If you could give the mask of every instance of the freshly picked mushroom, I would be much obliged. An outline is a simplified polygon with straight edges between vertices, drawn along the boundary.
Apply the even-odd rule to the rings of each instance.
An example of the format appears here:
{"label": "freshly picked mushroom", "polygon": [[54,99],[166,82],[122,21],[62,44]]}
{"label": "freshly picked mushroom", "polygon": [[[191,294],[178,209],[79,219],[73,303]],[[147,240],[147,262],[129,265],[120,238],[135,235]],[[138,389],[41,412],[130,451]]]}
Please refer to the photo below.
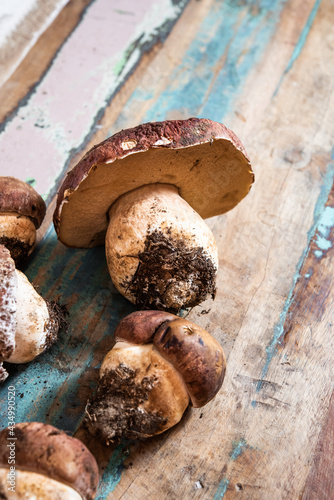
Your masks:
{"label": "freshly picked mushroom", "polygon": [[22,500],[94,500],[99,480],[98,467],[94,457],[80,440],[69,436],[51,425],[35,422],[21,423],[0,432],[0,498]]}
{"label": "freshly picked mushroom", "polygon": [[13,177],[0,177],[0,244],[4,245],[10,250],[12,257],[17,265],[24,261],[31,253],[36,243],[36,231],[40,226],[44,218],[46,210],[45,202],[39,194],[28,184]]}
{"label": "freshly picked mushroom", "polygon": [[121,320],[115,331],[116,344],[105,357],[100,368],[100,380],[95,397],[87,404],[85,422],[90,432],[108,443],[119,440],[123,437],[131,439],[146,438],[162,433],[179,422],[189,404],[196,408],[204,406],[217,394],[223,382],[226,368],[226,363],[223,350],[219,343],[206,331],[192,322],[164,311],[146,310],[133,313]]}
{"label": "freshly picked mushroom", "polygon": [[68,174],[60,188],[54,218],[54,224],[59,239],[69,247],[91,247],[105,243],[108,268],[115,287],[128,299],[142,309],[159,309],[177,313],[183,308],[193,307],[209,297],[215,295],[218,264],[218,254],[214,236],[203,219],[224,213],[236,206],[247,194],[254,179],[248,157],[239,139],[223,125],[206,119],[191,118],[183,120],[148,123],[118,133],[91,149]]}
{"label": "freshly picked mushroom", "polygon": [[3,366],[3,362],[14,363],[27,363],[43,352],[56,341],[59,329],[66,325],[64,308],[56,303],[42,298],[36,291],[25,275],[17,269],[8,249],[0,244],[0,383],[7,378],[8,374]]}

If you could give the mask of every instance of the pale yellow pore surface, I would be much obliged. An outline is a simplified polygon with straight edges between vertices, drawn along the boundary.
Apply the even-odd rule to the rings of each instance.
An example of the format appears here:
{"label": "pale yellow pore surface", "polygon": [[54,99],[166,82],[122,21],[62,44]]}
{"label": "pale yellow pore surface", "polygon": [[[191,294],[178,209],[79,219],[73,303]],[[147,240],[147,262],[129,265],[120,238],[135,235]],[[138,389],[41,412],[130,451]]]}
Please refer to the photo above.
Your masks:
{"label": "pale yellow pore surface", "polygon": [[60,209],[60,222],[58,236],[61,241],[70,247],[91,247],[103,243],[108,224],[107,213],[111,205],[119,196],[139,187],[151,183],[170,183],[177,187],[181,196],[203,219],[221,214],[230,210],[246,196],[253,180],[253,175],[249,163],[243,154],[227,138],[213,138],[211,142],[177,149],[153,148],[143,152],[129,152],[127,156],[112,162],[93,165],[87,176],[76,189],[66,190]]}
{"label": "pale yellow pore surface", "polygon": [[155,412],[167,419],[166,426],[159,432],[163,432],[179,422],[190,401],[188,393],[185,384],[180,375],[173,366],[160,355],[153,346],[153,344],[137,345],[122,341],[116,343],[112,350],[106,355],[100,369],[100,377],[102,378],[108,371],[117,369],[121,364],[136,371],[135,381],[140,385],[143,378],[148,378],[154,380],[153,385],[148,397],[148,400],[138,406],[144,412]]}
{"label": "pale yellow pore surface", "polygon": [[60,482],[50,478],[44,475],[29,471],[15,470],[15,475],[13,475],[8,468],[0,468],[0,491],[3,491],[8,499],[13,500],[82,500],[82,496],[72,488]]}
{"label": "pale yellow pore surface", "polygon": [[17,287],[17,310],[16,317],[17,323],[15,335],[15,350],[7,362],[14,363],[25,363],[31,361],[44,350],[47,331],[46,325],[49,319],[49,312],[45,301],[35,290],[25,275],[21,272],[16,270],[18,286]]}
{"label": "pale yellow pore surface", "polygon": [[0,220],[0,237],[6,237],[11,239],[18,240],[30,246],[31,247],[28,254],[29,255],[32,251],[34,247],[36,239],[36,229],[34,224],[29,217],[26,217],[17,213],[2,213]]}
{"label": "pale yellow pore surface", "polygon": [[[182,241],[184,245],[184,251],[191,250],[199,247],[203,249],[204,254],[210,259],[214,267],[218,270],[218,253],[216,243],[212,232],[204,221],[179,194],[175,186],[167,184],[150,184],[139,188],[120,197],[111,207],[109,213],[109,224],[105,242],[106,246],[106,255],[109,272],[114,285],[126,298],[135,303],[137,299],[128,288],[128,284],[131,282],[139,263],[139,254],[144,251],[146,238],[151,233],[156,230],[163,234],[165,238],[171,241]],[[192,293],[192,284],[191,279],[186,279],[168,287],[169,297],[164,297],[166,305],[177,303],[182,306],[184,299]]]}

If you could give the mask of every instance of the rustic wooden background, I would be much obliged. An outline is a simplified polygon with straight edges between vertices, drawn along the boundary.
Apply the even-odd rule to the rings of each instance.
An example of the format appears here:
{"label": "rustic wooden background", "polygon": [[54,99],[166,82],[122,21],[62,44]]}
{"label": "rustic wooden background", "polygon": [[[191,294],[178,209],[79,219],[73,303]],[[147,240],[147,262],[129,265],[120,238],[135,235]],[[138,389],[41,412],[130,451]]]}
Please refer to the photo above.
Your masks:
{"label": "rustic wooden background", "polygon": [[[17,421],[35,420],[50,423],[83,439],[97,457],[102,476],[97,498],[132,500],[229,499],[278,499],[329,500],[334,497],[333,294],[334,248],[334,0],[166,0],[11,0],[0,5],[0,129],[1,175],[13,175],[31,183],[44,197],[48,205],[47,217],[39,233],[39,245],[24,270],[43,296],[68,304],[70,329],[50,351],[31,364],[10,367],[10,378],[1,386],[1,426],[6,427],[7,385],[17,387]],[[65,173],[88,148],[118,130],[147,121],[190,117],[199,116],[223,122],[240,136],[253,163],[256,181],[249,196],[232,212],[208,221],[219,244],[220,262],[217,300],[193,309],[188,317],[210,331],[224,346],[228,360],[227,378],[217,398],[203,409],[189,410],[181,423],[163,435],[145,442],[127,442],[108,448],[91,440],[80,425],[86,401],[96,387],[98,366],[113,343],[113,333],[118,321],[135,308],[117,293],[109,279],[102,247],[89,250],[69,250],[57,241],[51,222],[56,191]]]}

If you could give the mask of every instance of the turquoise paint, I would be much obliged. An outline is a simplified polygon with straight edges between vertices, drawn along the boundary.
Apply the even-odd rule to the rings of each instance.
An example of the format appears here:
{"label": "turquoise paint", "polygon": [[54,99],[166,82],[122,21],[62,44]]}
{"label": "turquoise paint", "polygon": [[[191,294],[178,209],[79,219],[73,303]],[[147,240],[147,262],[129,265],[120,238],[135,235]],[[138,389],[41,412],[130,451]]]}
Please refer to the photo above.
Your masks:
{"label": "turquoise paint", "polygon": [[[96,368],[113,341],[113,333],[119,320],[134,310],[134,306],[124,299],[113,287],[107,269],[103,247],[86,250],[77,250],[66,248],[58,241],[51,227],[41,246],[35,252],[32,260],[24,271],[32,282],[38,282],[38,292],[47,299],[54,300],[59,296],[61,304],[68,304],[69,312],[69,333],[62,332],[57,343],[37,359],[26,365],[7,365],[10,376],[0,388],[0,415],[6,415],[6,400],[3,396],[6,392],[9,385],[15,385],[17,393],[17,421],[41,421],[50,423],[70,433],[74,433],[82,418],[87,400],[83,394],[93,392],[96,384],[87,378],[87,370]],[[96,323],[95,330],[101,332],[101,337],[94,341],[87,337],[87,328]],[[6,421],[1,420],[0,428],[6,427]],[[74,361],[79,358],[83,361],[79,364]],[[96,353],[99,353],[100,359],[96,360]]]}
{"label": "turquoise paint", "polygon": [[36,186],[36,180],[33,178],[29,178],[25,179],[25,182],[31,186],[34,187]]}
{"label": "turquoise paint", "polygon": [[[232,443],[232,450],[230,454],[230,458],[229,462],[237,460],[239,456],[241,456],[248,448],[252,449],[252,447],[247,444],[243,438],[238,441]],[[229,486],[230,480],[226,475],[221,481],[214,496],[214,500],[221,500],[224,496],[227,490],[228,484]]]}
{"label": "turquoise paint", "polygon": [[214,500],[221,500],[224,496],[226,492],[230,481],[226,478],[224,478],[220,483],[218,488],[214,496]]}
{"label": "turquoise paint", "polygon": [[322,0],[316,0],[309,16],[295,47],[286,68],[274,93],[274,97],[278,92],[280,87],[285,76],[291,69],[293,65],[298,58],[306,42],[309,33],[316,16],[319,7]]}
{"label": "turquoise paint", "polygon": [[321,214],[317,229],[318,234],[316,239],[316,243],[319,249],[325,251],[329,250],[332,246],[332,242],[328,239],[330,232],[334,226],[334,207],[327,206],[322,214]]}
{"label": "turquoise paint", "polygon": [[[234,110],[234,104],[238,96],[242,93],[249,74],[255,68],[272,36],[279,21],[281,11],[287,0],[235,2],[225,2],[221,0],[214,3],[211,10],[204,19],[200,27],[181,62],[173,71],[169,77],[170,85],[161,93],[145,115],[143,121],[153,121],[175,118],[175,112],[179,117],[181,112],[183,116],[204,116],[213,120],[220,121]],[[151,99],[156,85],[160,77],[159,73],[152,76],[152,82],[145,88],[141,87],[132,94],[120,118],[109,132],[109,135],[124,126],[124,121],[127,121],[127,109],[131,109],[131,105]]]}
{"label": "turquoise paint", "polygon": [[[334,225],[334,209],[325,206],[334,181],[334,164],[332,161],[328,166],[323,182],[319,196],[314,209],[314,221],[310,229],[307,234],[308,238],[308,243],[299,260],[293,280],[292,286],[278,321],[274,326],[272,339],[270,343],[266,348],[266,361],[262,370],[261,377],[256,388],[256,393],[262,389],[263,382],[268,372],[272,359],[277,353],[277,348],[284,333],[284,325],[290,310],[294,295],[295,287],[301,275],[300,272],[306,258],[309,253],[311,240],[315,238],[317,231],[327,231],[328,227],[327,224]],[[316,250],[314,255],[319,259],[323,257],[323,252]],[[256,401],[252,401],[250,405],[254,408],[256,405]]]}
{"label": "turquoise paint", "polygon": [[231,459],[231,460],[235,461],[248,447],[245,440],[243,439],[242,438],[239,442],[235,443],[232,451],[230,455]]}
{"label": "turquoise paint", "polygon": [[107,467],[104,472],[97,491],[96,500],[103,500],[107,498],[108,494],[114,490],[119,482],[121,478],[122,473],[124,469],[124,461],[128,458],[130,451],[128,447],[128,443],[121,443],[114,451],[111,457]]}

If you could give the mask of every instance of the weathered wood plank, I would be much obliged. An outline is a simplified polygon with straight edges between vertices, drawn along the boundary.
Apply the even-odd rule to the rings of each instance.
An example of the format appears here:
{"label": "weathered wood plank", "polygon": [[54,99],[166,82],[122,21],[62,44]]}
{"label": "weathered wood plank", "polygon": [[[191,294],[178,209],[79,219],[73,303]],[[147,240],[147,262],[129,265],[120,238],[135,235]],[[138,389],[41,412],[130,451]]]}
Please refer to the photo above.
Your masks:
{"label": "weathered wood plank", "polygon": [[87,7],[93,0],[69,0],[53,21],[38,38],[21,62],[6,81],[0,86],[0,131],[4,128],[7,122],[20,104],[26,103],[36,86],[50,66],[58,50],[80,21]]}
{"label": "weathered wood plank", "polygon": [[2,2],[0,8],[0,18],[1,22],[0,39],[0,64],[1,68],[0,79],[0,86],[9,78],[16,68],[24,58],[29,50],[34,44],[39,37],[66,4],[69,0],[31,0],[19,1],[15,0],[12,2]]}
{"label": "weathered wood plank", "polygon": [[332,395],[329,406],[328,413],[325,424],[321,432],[314,457],[309,476],[308,476],[305,489],[302,496],[303,500],[326,500],[333,496],[334,488],[334,463],[333,459],[334,453],[334,393]]}
{"label": "weathered wood plank", "polygon": [[82,251],[64,249],[51,229],[25,270],[44,295],[52,299],[60,294],[70,309],[70,331],[51,350],[31,365],[12,368],[10,381],[22,395],[18,407],[18,418],[40,419],[54,424],[78,435],[92,448],[104,473],[98,497],[127,499],[236,498],[242,494],[248,499],[297,498],[304,490],[322,427],[326,420],[332,389],[333,355],[330,336],[333,314],[333,228],[331,191],[334,177],[333,158],[333,67],[326,62],[333,59],[332,21],[334,17],[334,4],[329,0],[320,1],[262,2],[191,2],[162,48],[150,56],[132,77],[133,82],[143,80],[133,93],[134,82],[118,98],[117,113],[102,100],[104,113],[96,137],[149,118],[174,118],[205,112],[209,118],[224,120],[240,135],[254,163],[256,182],[250,195],[232,213],[209,221],[221,251],[217,301],[192,310],[190,318],[205,327],[221,341],[228,355],[228,372],[223,389],[214,401],[201,410],[189,410],[183,421],[164,435],[143,443],[125,443],[112,450],[92,441],[79,425],[86,401],[96,386],[98,365],[113,342],[113,332],[118,320],[134,308],[113,289],[106,268],[103,248]]}
{"label": "weathered wood plank", "polygon": [[[49,202],[52,198],[72,156],[84,147],[89,138],[95,131],[104,109],[122,83],[134,69],[140,60],[142,55],[157,43],[164,40],[186,4],[188,0],[163,0],[159,5],[152,0],[144,0],[139,4],[129,0],[122,3],[122,10],[116,0],[97,0],[90,5],[78,27],[63,45],[53,60],[52,68],[48,70],[27,100],[5,121],[0,138],[0,145],[4,165],[11,165],[11,174],[23,180],[30,180]],[[31,144],[38,144],[38,160],[36,163],[36,150],[31,148]],[[43,163],[48,168],[40,168]]]}

